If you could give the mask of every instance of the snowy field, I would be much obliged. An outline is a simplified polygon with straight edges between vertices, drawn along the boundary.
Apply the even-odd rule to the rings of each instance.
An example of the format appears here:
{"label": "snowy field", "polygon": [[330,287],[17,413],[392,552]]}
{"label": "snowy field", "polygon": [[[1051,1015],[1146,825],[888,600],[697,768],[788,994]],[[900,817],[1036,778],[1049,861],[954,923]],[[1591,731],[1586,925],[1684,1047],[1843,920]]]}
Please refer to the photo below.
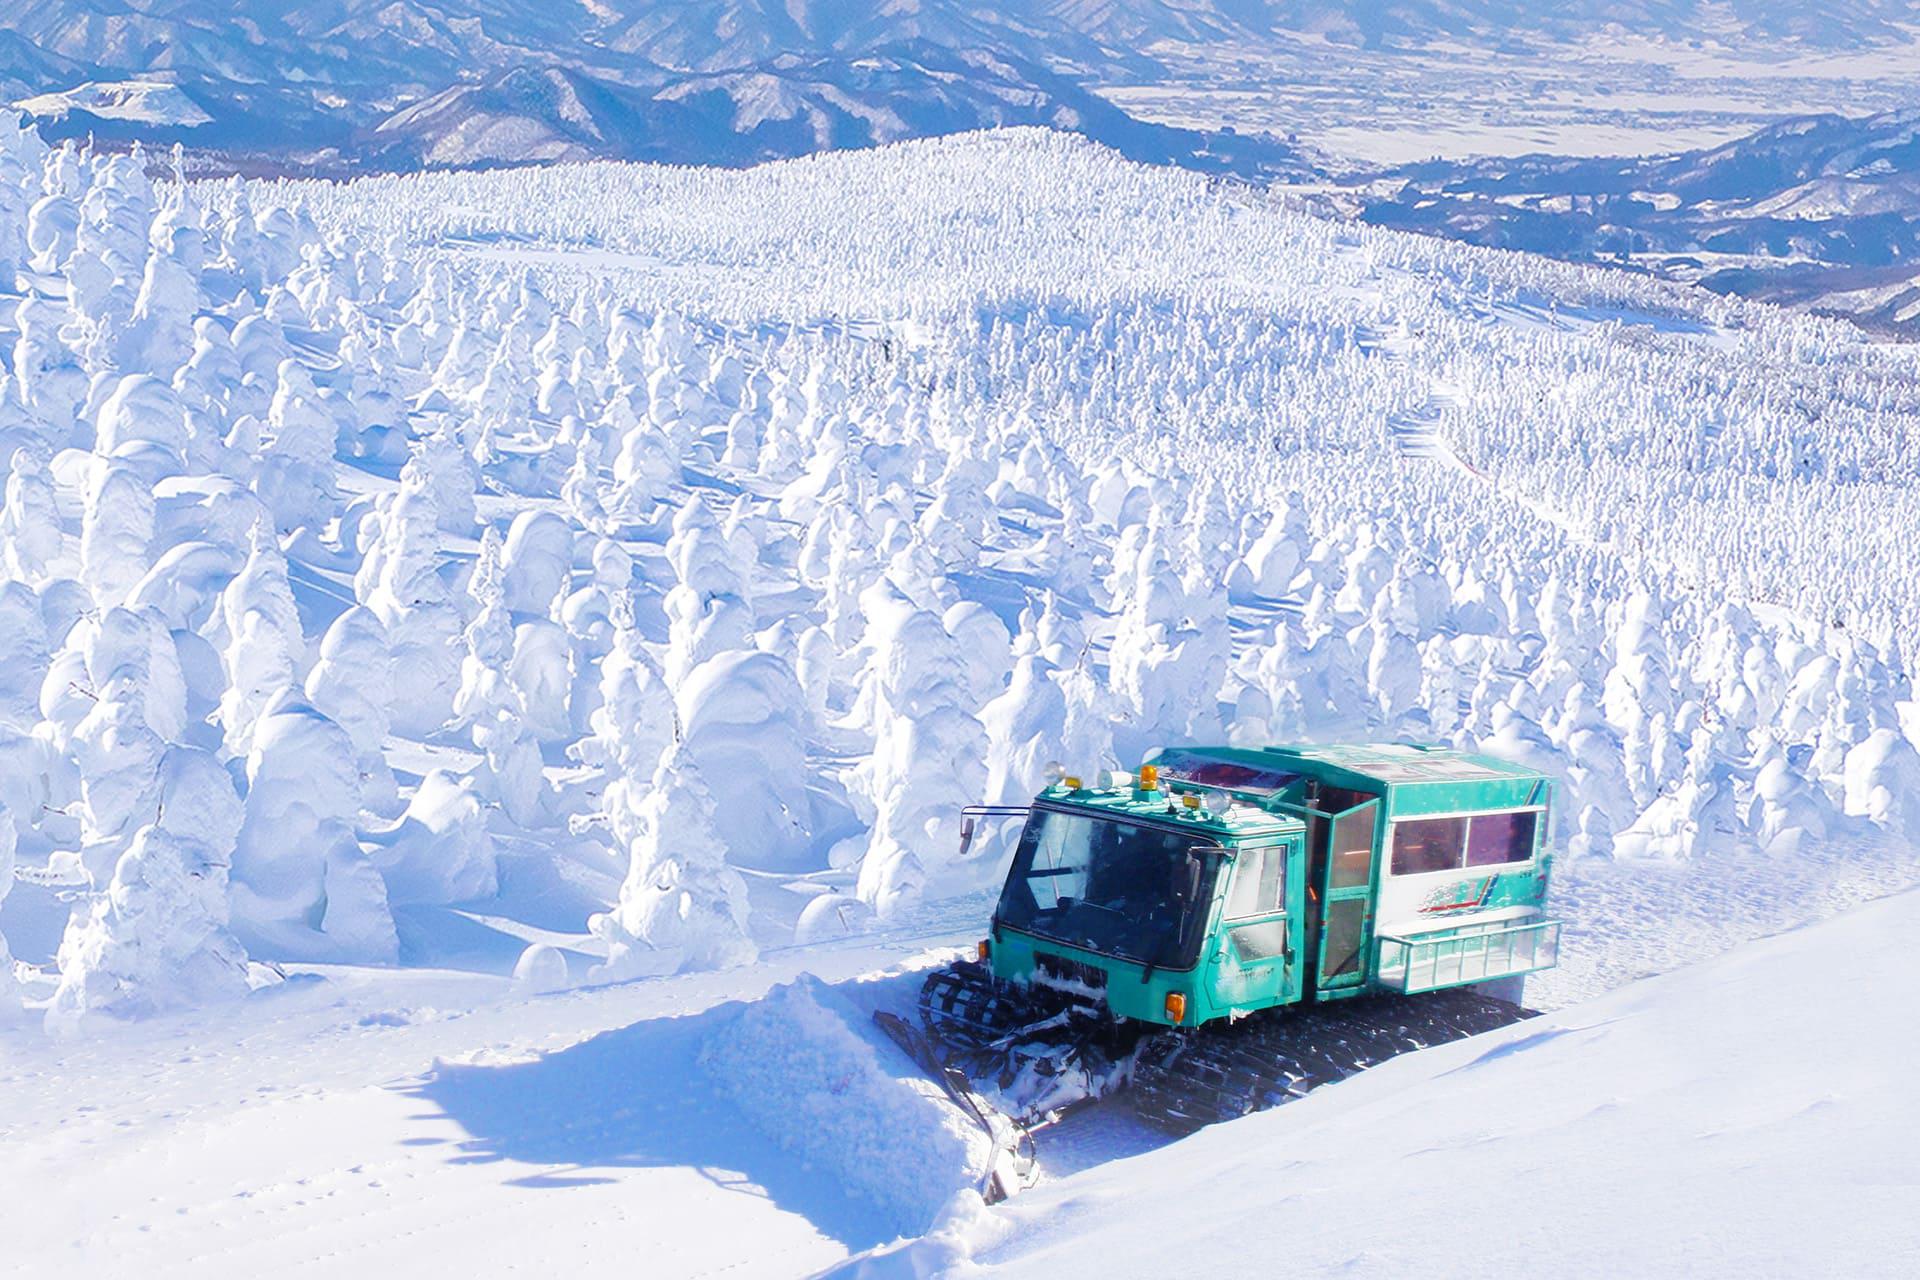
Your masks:
{"label": "snowy field", "polygon": [[[1165,42],[1154,47],[1159,74],[1112,77],[1099,91],[1138,118],[1181,127],[1271,134],[1302,142],[1333,171],[1388,167],[1441,157],[1653,155],[1718,145],[1789,116],[1828,113],[1859,115],[1920,103],[1920,53],[1911,27],[1885,41],[1809,48],[1727,33],[1711,43],[1656,28],[1663,15],[1642,10],[1604,30],[1543,40],[1428,34],[1377,47],[1353,40],[1335,43],[1316,33],[1284,31],[1256,44]],[[1843,17],[1823,15],[1829,34],[1862,37]],[[1552,17],[1554,9],[1523,9],[1527,17]]]}
{"label": "snowy field", "polygon": [[[1840,920],[1750,945],[1717,961],[1631,986],[1580,1008],[1393,1061],[1292,1104],[1037,1191],[998,1215],[953,1213],[931,1239],[843,1270],[866,1279],[932,1274],[1063,1278],[1193,1274],[1282,1257],[1294,1275],[1493,1275],[1746,1277],[1820,1273],[1903,1278],[1920,1269],[1920,1226],[1911,1209],[1920,1181],[1911,1146],[1920,1114],[1906,1067],[1920,1047],[1913,1020],[1885,1015],[1920,998],[1920,973],[1906,957],[1920,920],[1920,895],[1908,893]],[[1836,986],[1834,973],[1884,974],[1871,985]]]}
{"label": "snowy field", "polygon": [[[155,1274],[336,1273],[344,1261],[548,1270],[625,1246],[669,1274],[805,1274],[931,1228],[982,1176],[980,1142],[870,1026],[870,1010],[910,999],[916,972],[978,936],[1003,869],[995,840],[957,857],[960,806],[1028,799],[1052,762],[1128,768],[1157,742],[1401,738],[1459,743],[1547,769],[1557,780],[1555,912],[1568,922],[1563,962],[1529,997],[1579,1027],[1623,986],[1920,883],[1920,762],[1907,672],[1920,645],[1920,388],[1912,353],[1844,326],[1631,277],[1313,219],[1188,173],[1132,166],[1075,138],[1017,130],[727,172],[604,164],[319,184],[178,184],[133,162],[9,137],[0,150],[3,510],[0,515],[0,1031],[0,1203],[73,1206],[31,1216],[0,1269],[137,1265]],[[1155,1142],[1096,1112],[1041,1153],[1059,1194]],[[1219,1133],[1144,1158],[1179,1162]],[[1444,1070],[1423,1054],[1391,1080]]]}

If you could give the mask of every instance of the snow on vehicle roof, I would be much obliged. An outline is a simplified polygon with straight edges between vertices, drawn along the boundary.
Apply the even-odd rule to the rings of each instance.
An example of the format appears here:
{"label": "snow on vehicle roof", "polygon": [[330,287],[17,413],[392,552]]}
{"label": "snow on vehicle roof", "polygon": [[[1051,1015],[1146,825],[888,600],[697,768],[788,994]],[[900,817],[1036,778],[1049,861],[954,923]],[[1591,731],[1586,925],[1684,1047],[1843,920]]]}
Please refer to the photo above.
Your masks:
{"label": "snow on vehicle roof", "polygon": [[1389,784],[1478,781],[1538,776],[1537,772],[1490,756],[1448,748],[1391,743],[1300,748],[1270,749],[1302,759],[1334,765]]}

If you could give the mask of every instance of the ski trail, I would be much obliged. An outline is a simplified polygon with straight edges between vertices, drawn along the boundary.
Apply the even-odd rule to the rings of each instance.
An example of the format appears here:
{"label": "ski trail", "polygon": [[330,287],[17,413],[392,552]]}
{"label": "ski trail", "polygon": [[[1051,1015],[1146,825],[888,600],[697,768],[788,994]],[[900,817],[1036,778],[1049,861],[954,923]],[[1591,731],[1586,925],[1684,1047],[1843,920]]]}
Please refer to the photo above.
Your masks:
{"label": "ski trail", "polygon": [[1446,414],[1463,408],[1463,398],[1457,389],[1437,380],[1414,365],[1412,355],[1422,337],[1400,324],[1389,330],[1363,327],[1355,333],[1361,347],[1400,367],[1421,384],[1421,397],[1416,403],[1388,415],[1384,423],[1389,447],[1396,456],[1411,461],[1431,461],[1450,466],[1483,482],[1487,477],[1461,459],[1441,429]]}

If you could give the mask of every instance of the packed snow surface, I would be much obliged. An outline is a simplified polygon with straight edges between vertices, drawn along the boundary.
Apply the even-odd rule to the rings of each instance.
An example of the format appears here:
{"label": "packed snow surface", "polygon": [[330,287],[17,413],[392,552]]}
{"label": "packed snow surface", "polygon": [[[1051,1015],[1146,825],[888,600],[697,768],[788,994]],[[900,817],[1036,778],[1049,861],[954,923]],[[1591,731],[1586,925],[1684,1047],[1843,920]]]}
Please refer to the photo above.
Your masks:
{"label": "packed snow surface", "polygon": [[592,1268],[613,1248],[649,1275],[795,1277],[931,1226],[948,1197],[978,1187],[984,1142],[871,1024],[865,1005],[949,951],[925,953],[920,929],[868,938],[857,946],[786,952],[750,969],[539,995],[484,976],[332,969],[324,983],[303,972],[252,1003],[144,1023],[109,1037],[19,1040],[0,1053],[0,1195],[12,1206],[0,1276],[132,1274],[212,1280],[262,1275],[404,1274],[541,1275]]}
{"label": "packed snow surface", "polygon": [[1282,1259],[1289,1275],[1602,1277],[1669,1272],[1721,1277],[1807,1273],[1910,1277],[1920,1265],[1920,1223],[1911,1211],[1920,1182],[1912,1151],[1920,1114],[1908,1067],[1920,1049],[1920,1028],[1900,1011],[1920,999],[1920,972],[1907,957],[1920,922],[1920,895],[1908,893],[1817,926],[1749,944],[1718,960],[1633,984],[1598,1000],[1463,1042],[1395,1059],[1300,1101],[1043,1188],[992,1216],[955,1214],[934,1237],[835,1274],[1073,1277],[1231,1274],[1252,1259]]}

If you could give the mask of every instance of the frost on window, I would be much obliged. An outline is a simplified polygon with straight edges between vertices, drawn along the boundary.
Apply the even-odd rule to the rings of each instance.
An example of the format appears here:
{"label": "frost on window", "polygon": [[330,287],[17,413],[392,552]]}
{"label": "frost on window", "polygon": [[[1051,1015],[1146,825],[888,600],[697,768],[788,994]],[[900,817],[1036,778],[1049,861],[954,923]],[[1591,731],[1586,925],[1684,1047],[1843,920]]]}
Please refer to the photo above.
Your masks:
{"label": "frost on window", "polygon": [[1235,929],[1231,935],[1237,958],[1243,962],[1267,959],[1280,955],[1286,950],[1287,920],[1283,917],[1257,923],[1244,925]]}
{"label": "frost on window", "polygon": [[1354,972],[1359,968],[1360,951],[1367,902],[1359,897],[1330,902],[1326,914],[1321,973],[1322,981]]}
{"label": "frost on window", "polygon": [[1331,842],[1331,870],[1330,887],[1334,889],[1365,887],[1371,878],[1375,807],[1370,805],[1359,811],[1346,813],[1334,821]]}
{"label": "frost on window", "polygon": [[1240,919],[1261,916],[1280,910],[1281,870],[1284,864],[1283,851],[1276,847],[1243,849],[1236,855],[1234,877],[1227,907],[1227,919]]}

